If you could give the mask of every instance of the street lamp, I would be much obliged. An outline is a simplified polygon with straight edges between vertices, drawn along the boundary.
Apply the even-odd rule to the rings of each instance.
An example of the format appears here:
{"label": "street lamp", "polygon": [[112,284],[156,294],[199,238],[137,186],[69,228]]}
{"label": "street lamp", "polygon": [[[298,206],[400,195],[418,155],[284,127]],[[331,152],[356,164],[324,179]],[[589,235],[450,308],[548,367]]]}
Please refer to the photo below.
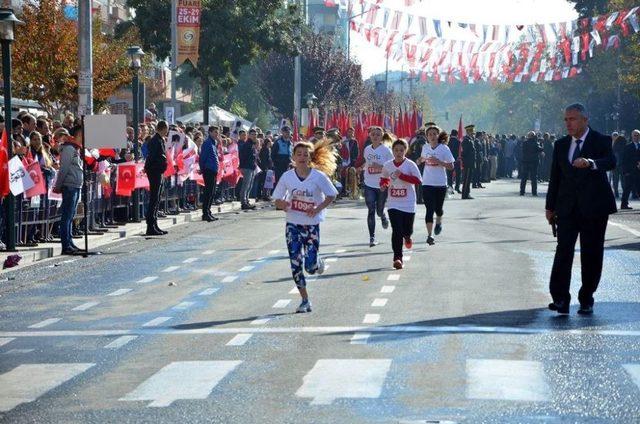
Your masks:
{"label": "street lamp", "polygon": [[[132,86],[133,104],[132,124],[134,131],[134,139],[133,143],[134,155],[134,161],[137,162],[139,158],[139,75],[139,71],[141,67],[142,58],[145,54],[139,46],[132,46],[127,49],[127,54],[130,60],[130,67],[133,72]],[[134,210],[133,222],[140,222],[139,191],[134,189],[132,199]]]}
{"label": "street lamp", "polygon": [[308,124],[309,126],[311,124],[311,120],[312,114],[313,113],[312,109],[314,102],[318,100],[318,98],[312,93],[307,93],[305,97],[308,110],[308,114],[307,118]]}
{"label": "street lamp", "polygon": [[[5,131],[7,134],[8,146],[6,146],[8,158],[10,161],[14,153],[11,139],[12,129],[11,102],[12,98],[11,89],[11,44],[14,40],[14,31],[16,25],[25,25],[14,14],[12,9],[8,8],[0,8],[0,40],[2,51],[3,77],[4,83],[4,97]],[[10,192],[7,197],[6,221],[7,237],[7,251],[15,251],[16,242],[15,221],[15,198]]]}

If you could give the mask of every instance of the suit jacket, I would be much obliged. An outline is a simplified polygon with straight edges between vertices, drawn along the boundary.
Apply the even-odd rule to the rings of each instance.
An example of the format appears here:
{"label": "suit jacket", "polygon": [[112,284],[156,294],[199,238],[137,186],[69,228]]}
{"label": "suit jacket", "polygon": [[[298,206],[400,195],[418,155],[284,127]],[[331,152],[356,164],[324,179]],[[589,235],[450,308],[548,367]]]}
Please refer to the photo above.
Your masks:
{"label": "suit jacket", "polygon": [[459,155],[460,142],[458,138],[454,136],[450,138],[448,146],[455,160],[457,160]]}
{"label": "suit jacket", "polygon": [[622,172],[624,175],[631,174],[635,174],[640,173],[640,170],[638,170],[637,166],[640,161],[640,149],[636,149],[634,143],[632,142],[625,146],[622,155]]}
{"label": "suit jacket", "polygon": [[465,168],[470,168],[470,169],[474,167],[476,154],[474,141],[471,137],[465,136],[462,142],[462,162]]}
{"label": "suit jacket", "polygon": [[597,169],[578,169],[573,167],[568,158],[572,137],[566,136],[556,141],[554,147],[549,186],[546,198],[546,209],[555,212],[558,217],[569,216],[574,210],[583,216],[591,218],[604,217],[617,211],[615,200],[606,172],[615,168],[616,161],[612,148],[611,137],[603,135],[590,129],[581,149],[581,157],[593,160]]}
{"label": "suit jacket", "polygon": [[147,156],[145,162],[145,172],[148,174],[161,174],[165,172],[167,165],[167,161],[164,138],[160,134],[156,133],[147,143]]}

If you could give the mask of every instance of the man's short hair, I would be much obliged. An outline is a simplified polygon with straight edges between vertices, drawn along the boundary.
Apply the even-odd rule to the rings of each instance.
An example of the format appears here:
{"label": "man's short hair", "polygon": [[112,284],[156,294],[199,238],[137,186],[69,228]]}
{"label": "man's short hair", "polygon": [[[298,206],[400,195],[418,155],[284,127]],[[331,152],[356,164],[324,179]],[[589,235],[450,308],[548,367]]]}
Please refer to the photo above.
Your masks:
{"label": "man's short hair", "polygon": [[32,115],[28,113],[22,116],[21,120],[23,124],[29,122],[29,123],[34,122],[36,122],[36,118]]}
{"label": "man's short hair", "polygon": [[640,130],[636,129],[634,129],[631,134],[633,135],[631,136],[636,135],[640,136]]}
{"label": "man's short hair", "polygon": [[156,131],[161,131],[166,130],[168,129],[168,125],[167,121],[163,120],[160,120],[156,125]]}
{"label": "man's short hair", "polygon": [[578,112],[585,117],[588,118],[588,115],[586,107],[582,104],[577,102],[567,106],[565,109],[565,113],[573,110]]}

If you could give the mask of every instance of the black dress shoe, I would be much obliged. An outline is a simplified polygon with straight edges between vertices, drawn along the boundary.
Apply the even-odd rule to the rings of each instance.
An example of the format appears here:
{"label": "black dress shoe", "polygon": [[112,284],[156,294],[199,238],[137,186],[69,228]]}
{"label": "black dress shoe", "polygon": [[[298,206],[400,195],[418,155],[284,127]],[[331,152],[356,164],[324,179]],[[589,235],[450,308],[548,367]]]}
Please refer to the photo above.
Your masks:
{"label": "black dress shoe", "polygon": [[165,234],[158,230],[157,230],[154,228],[148,228],[146,232],[146,235],[149,236],[156,236],[163,235]]}
{"label": "black dress shoe", "polygon": [[627,205],[622,205],[620,209],[628,210],[632,210],[633,208]]}
{"label": "black dress shoe", "polygon": [[593,313],[593,306],[589,305],[583,305],[581,304],[580,308],[577,313],[581,315],[592,315]]}
{"label": "black dress shoe", "polygon": [[469,196],[463,196],[462,199],[465,200],[470,200],[474,199],[473,197]]}
{"label": "black dress shoe", "polygon": [[61,253],[63,255],[74,255],[78,254],[79,250],[77,249],[69,248],[67,249],[63,249]]}
{"label": "black dress shoe", "polygon": [[567,302],[553,302],[548,305],[548,307],[550,310],[558,312],[558,314],[560,314],[564,315],[569,314],[569,303]]}
{"label": "black dress shoe", "polygon": [[160,228],[156,226],[155,229],[156,232],[160,233],[160,235],[164,235],[168,234],[168,231],[163,230]]}

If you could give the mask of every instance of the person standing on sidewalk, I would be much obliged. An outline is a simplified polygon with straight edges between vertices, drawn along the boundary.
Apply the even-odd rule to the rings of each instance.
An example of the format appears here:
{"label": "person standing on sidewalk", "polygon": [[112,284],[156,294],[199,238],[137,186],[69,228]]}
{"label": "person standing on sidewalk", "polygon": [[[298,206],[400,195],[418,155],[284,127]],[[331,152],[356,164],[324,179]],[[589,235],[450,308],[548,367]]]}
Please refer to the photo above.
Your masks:
{"label": "person standing on sidewalk", "polygon": [[257,131],[254,129],[250,129],[248,139],[241,144],[239,144],[239,167],[242,174],[242,185],[240,194],[241,206],[241,210],[250,210],[255,209],[256,206],[249,203],[249,198],[255,177],[258,157],[256,144],[257,136]]}
{"label": "person standing on sidewalk", "polygon": [[631,193],[640,190],[640,131],[636,129],[631,133],[632,141],[624,147],[621,168],[623,186],[623,190],[621,202],[621,209],[629,210],[633,208],[628,204]]}
{"label": "person standing on sidewalk", "polygon": [[152,138],[147,143],[147,154],[144,169],[149,181],[149,202],[147,210],[146,220],[147,228],[146,235],[163,235],[168,233],[159,228],[157,220],[158,216],[158,210],[163,179],[163,175],[167,167],[167,160],[165,146],[165,140],[169,132],[169,128],[166,121],[160,120],[156,126],[156,132]]}
{"label": "person standing on sidewalk", "polygon": [[209,222],[217,221],[219,219],[213,216],[210,209],[212,205],[213,199],[216,189],[217,175],[219,168],[219,164],[217,146],[218,142],[219,130],[219,126],[211,125],[208,130],[208,136],[202,145],[199,158],[199,164],[201,173],[202,173],[205,185],[203,196],[202,215],[202,220]]}
{"label": "person standing on sidewalk", "polygon": [[537,196],[538,170],[540,156],[543,151],[543,146],[542,148],[534,131],[529,131],[527,138],[522,144],[521,169],[522,172],[520,176],[520,195],[524,197],[527,179],[531,179],[532,193],[533,196]]}
{"label": "person standing on sidewalk", "polygon": [[463,185],[462,192],[462,199],[474,199],[470,195],[472,177],[474,173],[476,152],[475,154],[474,132],[475,128],[474,125],[467,125],[465,128],[467,135],[463,138],[462,145],[462,169],[463,167],[462,176],[462,181]]}
{"label": "person standing on sidewalk", "polygon": [[582,104],[576,103],[566,107],[564,117],[568,135],[555,142],[550,180],[546,200],[546,218],[551,225],[557,225],[557,246],[550,279],[550,293],[553,301],[548,308],[561,314],[568,314],[571,297],[570,292],[571,273],[577,239],[580,235],[580,253],[582,272],[582,286],[579,292],[580,314],[588,315],[593,313],[594,300],[593,295],[598,287],[602,272],[605,235],[609,215],[617,212],[615,198],[606,173],[616,167],[616,160],[612,148],[611,137],[600,134],[589,127],[587,110]]}
{"label": "person standing on sidewalk", "polygon": [[78,253],[80,249],[74,245],[72,238],[72,224],[76,211],[79,200],[84,177],[83,172],[82,159],[80,153],[82,146],[80,138],[81,136],[81,129],[75,127],[71,129],[76,137],[72,137],[66,129],[59,130],[59,142],[61,142],[60,153],[60,166],[53,191],[62,194],[60,229],[60,235],[63,255],[72,255]]}

